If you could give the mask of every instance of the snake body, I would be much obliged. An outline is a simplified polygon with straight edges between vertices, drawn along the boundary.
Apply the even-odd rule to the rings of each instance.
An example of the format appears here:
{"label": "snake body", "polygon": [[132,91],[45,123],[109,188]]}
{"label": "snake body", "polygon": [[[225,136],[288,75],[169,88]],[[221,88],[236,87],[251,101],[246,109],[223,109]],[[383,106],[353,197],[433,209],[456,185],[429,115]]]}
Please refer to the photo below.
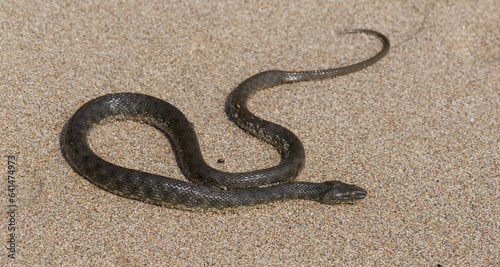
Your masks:
{"label": "snake body", "polygon": [[[174,106],[158,98],[136,93],[115,93],[98,97],[84,104],[66,123],[61,134],[61,148],[64,156],[74,170],[98,186],[117,195],[161,205],[170,205],[189,208],[218,209],[253,205],[291,199],[307,199],[329,204],[352,202],[366,197],[365,189],[338,181],[329,181],[321,183],[301,182],[292,181],[304,166],[305,156],[303,145],[296,135],[284,127],[262,119],[251,113],[247,107],[247,101],[252,94],[262,89],[285,83],[327,78],[343,75],[360,70],[375,63],[387,54],[390,46],[389,41],[384,35],[375,31],[358,29],[346,31],[342,33],[363,33],[379,37],[384,47],[372,58],[352,65],[333,69],[294,72],[274,70],[259,73],[245,80],[229,94],[226,103],[226,112],[229,118],[245,131],[270,144],[278,150],[281,155],[281,162],[273,167],[248,172],[234,173],[223,172],[210,167],[203,158],[195,131],[183,113]],[[118,166],[104,160],[95,154],[88,145],[87,137],[93,126],[109,118],[138,120],[153,126],[168,135],[182,171],[190,182],[175,179]]]}

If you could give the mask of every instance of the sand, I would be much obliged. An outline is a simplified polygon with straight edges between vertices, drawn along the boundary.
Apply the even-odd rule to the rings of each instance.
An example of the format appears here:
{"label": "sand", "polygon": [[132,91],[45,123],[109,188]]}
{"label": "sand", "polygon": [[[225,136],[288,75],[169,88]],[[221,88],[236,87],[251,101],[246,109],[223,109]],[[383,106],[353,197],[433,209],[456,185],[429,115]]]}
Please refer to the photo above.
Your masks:
{"label": "sand", "polygon": [[[500,266],[500,88],[500,17],[498,1],[344,1],[242,1],[214,3],[188,0],[181,3],[128,1],[5,1],[0,4],[0,104],[2,116],[2,221],[0,229],[2,240],[1,261],[13,266],[341,266]],[[357,204],[330,206],[308,201],[290,201],[220,212],[171,209],[123,198],[101,190],[74,172],[63,158],[59,146],[59,135],[66,120],[84,103],[100,95],[116,92],[139,92],[167,100],[181,109],[195,126],[207,163],[225,171],[243,171],[271,166],[279,161],[278,152],[235,127],[225,116],[223,104],[229,91],[251,75],[270,69],[307,70],[347,65],[370,57],[381,47],[377,39],[362,35],[338,35],[339,30],[366,27],[386,34],[391,39],[391,52],[377,64],[362,71],[333,79],[284,85],[257,93],[249,106],[257,115],[290,128],[305,144],[307,163],[297,180],[317,182],[337,179],[367,188],[369,196]],[[156,129],[133,122],[110,122],[94,129],[91,139],[93,148],[106,159],[123,166],[184,179],[177,166],[169,142]],[[16,170],[9,179],[8,170]]]}

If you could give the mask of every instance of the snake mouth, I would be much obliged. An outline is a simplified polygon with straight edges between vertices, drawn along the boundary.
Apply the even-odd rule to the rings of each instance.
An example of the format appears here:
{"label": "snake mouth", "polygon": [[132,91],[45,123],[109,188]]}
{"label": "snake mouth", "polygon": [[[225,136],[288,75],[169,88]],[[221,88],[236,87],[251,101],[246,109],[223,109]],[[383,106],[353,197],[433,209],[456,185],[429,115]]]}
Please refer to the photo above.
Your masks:
{"label": "snake mouth", "polygon": [[357,190],[353,190],[348,192],[344,192],[339,195],[338,198],[339,202],[344,203],[351,203],[365,198],[367,194],[366,190],[360,188]]}
{"label": "snake mouth", "polygon": [[356,190],[349,193],[349,198],[357,200],[357,199],[361,199],[365,198],[367,194],[366,190],[359,188],[359,190]]}

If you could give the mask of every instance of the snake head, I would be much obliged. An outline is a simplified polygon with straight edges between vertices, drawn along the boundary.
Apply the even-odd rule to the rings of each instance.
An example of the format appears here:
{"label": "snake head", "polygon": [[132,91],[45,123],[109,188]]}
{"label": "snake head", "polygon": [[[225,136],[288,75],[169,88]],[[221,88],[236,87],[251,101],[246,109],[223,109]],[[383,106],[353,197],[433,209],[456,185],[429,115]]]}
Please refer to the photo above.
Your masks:
{"label": "snake head", "polygon": [[342,182],[338,181],[328,181],[322,183],[326,191],[323,195],[318,201],[325,204],[331,204],[350,203],[365,198],[367,194],[366,190],[355,185],[346,184]]}

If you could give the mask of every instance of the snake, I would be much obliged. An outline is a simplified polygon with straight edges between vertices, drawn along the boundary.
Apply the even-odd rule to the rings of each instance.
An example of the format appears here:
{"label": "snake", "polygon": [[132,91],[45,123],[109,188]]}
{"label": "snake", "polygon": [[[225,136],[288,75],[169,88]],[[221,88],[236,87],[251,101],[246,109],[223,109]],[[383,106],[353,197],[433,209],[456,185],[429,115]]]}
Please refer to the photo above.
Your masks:
{"label": "snake", "polygon": [[[181,111],[166,101],[144,94],[126,92],[103,95],[89,101],[79,108],[66,122],[60,135],[60,148],[65,159],[74,171],[99,187],[119,196],[142,201],[157,205],[193,209],[227,209],[295,199],[311,200],[326,204],[353,203],[366,197],[367,191],[361,187],[337,181],[327,181],[318,183],[295,180],[304,166],[305,152],[302,143],[294,133],[284,127],[258,117],[248,109],[247,101],[257,91],[286,83],[332,78],[361,70],[377,62],[389,52],[390,42],[386,36],[376,31],[365,29],[355,29],[341,32],[341,34],[360,33],[377,37],[382,42],[382,47],[377,54],[366,60],[347,66],[322,70],[302,71],[292,71],[272,70],[261,72],[245,80],[229,93],[225,103],[225,113],[239,128],[273,146],[281,154],[281,161],[276,165],[268,168],[243,172],[224,172],[209,166],[203,158],[198,139],[193,126]],[[93,127],[108,120],[134,120],[155,127],[167,136],[172,146],[178,164],[187,181],[118,166],[99,157],[89,146],[88,136]]]}

